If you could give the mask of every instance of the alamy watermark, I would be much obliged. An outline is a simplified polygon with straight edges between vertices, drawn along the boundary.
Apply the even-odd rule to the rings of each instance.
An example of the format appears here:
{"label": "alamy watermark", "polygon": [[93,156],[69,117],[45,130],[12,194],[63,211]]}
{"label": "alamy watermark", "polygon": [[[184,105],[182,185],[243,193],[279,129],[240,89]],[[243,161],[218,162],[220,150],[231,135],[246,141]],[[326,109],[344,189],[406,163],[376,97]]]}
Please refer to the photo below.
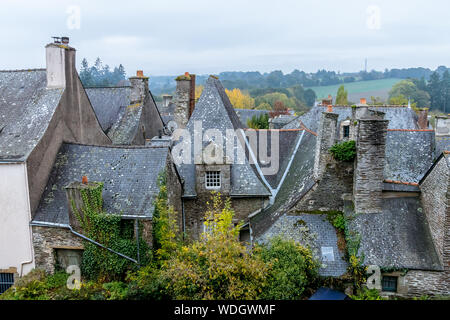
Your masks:
{"label": "alamy watermark", "polygon": [[277,173],[279,169],[279,145],[280,139],[279,134],[279,130],[227,129],[223,130],[215,129],[209,129],[203,130],[203,125],[202,121],[194,121],[193,127],[192,131],[185,129],[175,129],[172,136],[174,143],[172,154],[175,164],[179,165],[186,164],[243,164],[248,163],[254,165],[258,165],[263,175],[273,175]]}
{"label": "alamy watermark", "polygon": [[369,5],[366,10],[367,16],[366,25],[368,29],[373,30],[377,30],[381,29],[381,10],[379,6],[375,5]]}
{"label": "alamy watermark", "polygon": [[66,14],[68,15],[66,21],[66,25],[69,30],[79,30],[81,27],[81,10],[80,6],[74,5],[70,5],[66,10]]}

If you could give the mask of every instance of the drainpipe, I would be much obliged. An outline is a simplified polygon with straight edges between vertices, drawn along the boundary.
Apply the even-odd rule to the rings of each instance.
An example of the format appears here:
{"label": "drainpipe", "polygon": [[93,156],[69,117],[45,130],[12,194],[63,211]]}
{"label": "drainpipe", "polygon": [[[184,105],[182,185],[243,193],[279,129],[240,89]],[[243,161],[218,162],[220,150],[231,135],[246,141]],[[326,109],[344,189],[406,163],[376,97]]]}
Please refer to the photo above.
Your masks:
{"label": "drainpipe", "polygon": [[136,236],[137,250],[137,262],[139,268],[140,266],[140,257],[139,240],[139,228],[138,219],[136,219],[135,222],[135,232]]}
{"label": "drainpipe", "polygon": [[69,229],[72,233],[79,237],[92,243],[113,253],[119,256],[135,263],[138,264],[138,261],[134,259],[107,247],[99,243],[94,240],[87,237],[79,233],[72,229],[73,228],[69,225],[61,224],[56,224],[41,222],[33,222],[32,221],[31,226],[35,226],[54,227],[58,227],[65,228]]}

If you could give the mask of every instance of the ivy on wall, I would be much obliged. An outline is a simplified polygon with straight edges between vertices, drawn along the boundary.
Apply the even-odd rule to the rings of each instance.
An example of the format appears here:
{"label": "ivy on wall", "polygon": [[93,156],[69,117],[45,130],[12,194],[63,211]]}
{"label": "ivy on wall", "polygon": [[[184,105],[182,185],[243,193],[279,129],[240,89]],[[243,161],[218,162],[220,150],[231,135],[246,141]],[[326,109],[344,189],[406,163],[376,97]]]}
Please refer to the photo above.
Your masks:
{"label": "ivy on wall", "polygon": [[[80,190],[83,204],[81,210],[78,210],[73,199],[71,199],[71,204],[76,218],[80,224],[83,234],[87,237],[115,251],[136,259],[138,254],[137,249],[137,243],[134,234],[134,220],[125,220],[118,214],[110,214],[103,211],[102,206],[103,202],[102,197],[103,183],[95,182],[91,182]],[[98,279],[102,281],[120,280],[124,278],[127,271],[136,269],[138,265],[93,243],[85,240],[81,268],[83,276],[93,280]],[[150,258],[150,254],[149,247],[143,239],[139,236],[139,255],[142,263],[146,263]],[[138,227],[142,230],[142,224]]]}

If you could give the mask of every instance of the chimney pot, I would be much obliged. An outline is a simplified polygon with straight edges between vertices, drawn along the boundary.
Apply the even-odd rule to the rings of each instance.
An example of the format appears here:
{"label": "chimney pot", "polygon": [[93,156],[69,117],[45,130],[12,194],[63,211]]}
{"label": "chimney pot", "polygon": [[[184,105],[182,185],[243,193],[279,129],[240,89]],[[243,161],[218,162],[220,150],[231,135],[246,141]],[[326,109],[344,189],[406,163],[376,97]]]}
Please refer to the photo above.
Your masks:
{"label": "chimney pot", "polygon": [[333,112],[333,106],[331,105],[327,105],[327,112],[331,112],[329,113]]}
{"label": "chimney pot", "polygon": [[87,176],[82,176],[82,183],[84,184],[88,184],[88,180]]}
{"label": "chimney pot", "polygon": [[365,105],[367,104],[366,99],[367,98],[360,98],[360,104]]}
{"label": "chimney pot", "polygon": [[144,77],[143,70],[137,70],[136,76],[139,77]]}
{"label": "chimney pot", "polygon": [[185,76],[188,77],[189,76],[189,72],[185,72]]}

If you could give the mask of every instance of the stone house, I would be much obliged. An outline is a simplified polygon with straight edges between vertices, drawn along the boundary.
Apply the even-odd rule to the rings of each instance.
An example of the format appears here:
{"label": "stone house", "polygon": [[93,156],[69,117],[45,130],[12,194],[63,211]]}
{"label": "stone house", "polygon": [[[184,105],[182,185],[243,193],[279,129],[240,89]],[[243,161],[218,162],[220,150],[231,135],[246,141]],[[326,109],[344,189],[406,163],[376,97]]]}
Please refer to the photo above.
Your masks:
{"label": "stone house", "polygon": [[[60,253],[62,260],[77,260],[82,246],[81,238],[71,231],[70,208],[67,204],[67,189],[75,192],[83,175],[91,181],[104,183],[104,209],[111,213],[122,213],[124,219],[141,220],[146,226],[147,241],[151,242],[151,222],[153,211],[153,200],[159,191],[157,184],[159,174],[165,171],[167,180],[171,187],[169,191],[169,202],[181,213],[181,181],[171,158],[170,144],[160,139],[152,140],[153,135],[160,135],[164,128],[153,99],[148,89],[148,79],[141,73],[130,79],[132,86],[124,88],[84,90],[75,67],[75,49],[69,46],[67,38],[65,43],[57,42],[46,45],[46,69],[0,71],[0,191],[0,275],[12,281],[37,267],[52,271]],[[125,143],[130,145],[124,146],[112,146]],[[2,290],[12,284],[8,283]]]}
{"label": "stone house", "polygon": [[128,78],[132,86],[112,87],[96,87],[84,88],[87,94],[101,126],[103,130],[115,145],[144,145],[145,141],[165,132],[165,125],[156,104],[152,94],[148,86],[148,77],[144,76],[142,71],[138,70],[136,76]]}
{"label": "stone house", "polygon": [[[219,80],[211,76],[206,82],[203,92],[186,124],[181,124],[186,130],[181,133],[181,137],[176,130],[173,135],[174,145],[172,152],[174,159],[178,159],[177,165],[184,184],[184,192],[182,197],[184,212],[184,230],[190,238],[197,239],[203,230],[204,214],[206,210],[205,203],[210,199],[211,191],[216,191],[231,198],[231,204],[236,212],[236,222],[243,220],[248,223],[248,216],[261,209],[268,203],[271,193],[267,182],[262,174],[257,161],[250,162],[249,146],[245,142],[245,134],[241,124]],[[241,161],[234,161],[239,153],[242,157]],[[178,112],[182,113],[181,104],[177,104]],[[185,111],[189,105],[184,103]],[[188,114],[187,110],[182,114]],[[179,117],[175,113],[175,119]],[[227,137],[227,133],[232,135]]]}
{"label": "stone house", "polygon": [[[250,219],[253,240],[263,242],[276,235],[282,234],[303,243],[313,234],[311,242],[322,261],[321,275],[340,277],[345,274],[347,264],[343,259],[344,252],[340,250],[336,231],[326,220],[327,214],[334,210],[342,211],[347,219],[349,232],[360,238],[358,254],[364,257],[364,265],[377,265],[381,270],[375,287],[385,295],[417,296],[425,294],[432,295],[448,295],[450,291],[448,254],[448,218],[447,199],[448,171],[446,153],[441,151],[445,144],[438,148],[434,130],[428,127],[426,111],[417,113],[406,106],[369,106],[362,104],[355,107],[345,106],[316,105],[306,114],[299,117],[284,127],[288,129],[301,128],[303,138],[289,168],[288,177],[280,187],[280,191],[272,204]],[[346,163],[333,159],[328,150],[338,141],[356,140],[356,156],[354,161]]]}

